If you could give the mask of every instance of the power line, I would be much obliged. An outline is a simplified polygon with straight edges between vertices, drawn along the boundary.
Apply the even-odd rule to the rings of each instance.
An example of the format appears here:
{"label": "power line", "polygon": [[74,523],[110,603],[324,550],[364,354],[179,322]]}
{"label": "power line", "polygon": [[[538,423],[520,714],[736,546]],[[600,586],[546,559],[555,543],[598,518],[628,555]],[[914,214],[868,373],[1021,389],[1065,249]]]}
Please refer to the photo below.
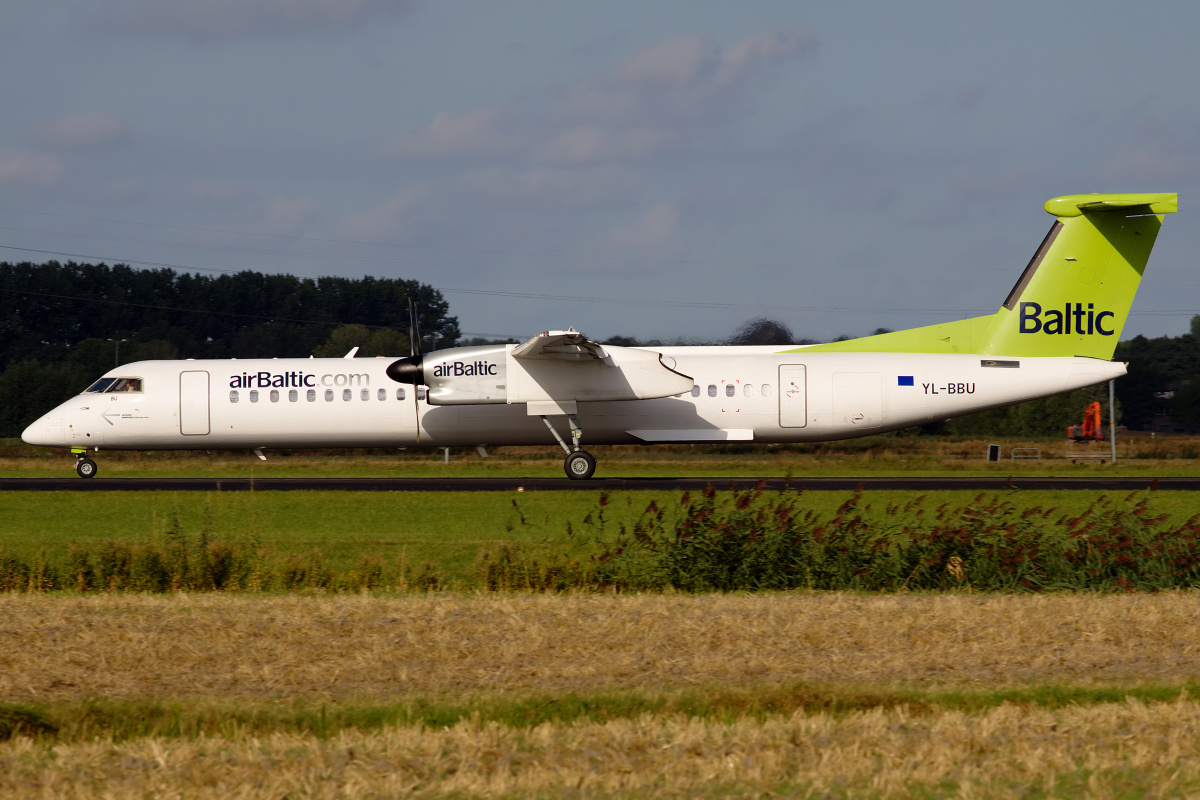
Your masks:
{"label": "power line", "polygon": [[[863,313],[904,316],[909,315],[984,315],[993,312],[983,309],[967,309],[923,308],[911,309],[817,306],[772,306],[710,302],[630,298],[613,298],[573,295],[555,295],[494,290],[430,287],[445,294],[465,294],[560,302],[577,302],[628,305],[720,309],[775,309],[808,313]],[[114,258],[103,256],[0,245],[0,249],[12,250],[119,264],[136,264],[189,271],[193,270],[236,274],[245,270],[233,270],[197,267],[166,262]],[[1189,316],[1200,314],[1200,310],[1179,310],[1130,311],[1130,316]],[[318,323],[323,324],[346,324],[342,323]]]}

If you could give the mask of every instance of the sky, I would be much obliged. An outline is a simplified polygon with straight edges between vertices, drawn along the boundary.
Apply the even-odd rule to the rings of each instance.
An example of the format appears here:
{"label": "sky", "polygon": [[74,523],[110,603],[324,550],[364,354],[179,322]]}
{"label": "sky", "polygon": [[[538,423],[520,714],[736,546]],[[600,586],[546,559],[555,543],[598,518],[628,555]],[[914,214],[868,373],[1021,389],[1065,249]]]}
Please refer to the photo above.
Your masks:
{"label": "sky", "polygon": [[593,337],[723,340],[752,317],[778,319],[801,337],[824,340],[993,313],[1053,222],[1041,206],[1054,196],[1091,192],[1179,192],[1180,212],[1167,218],[1122,338],[1183,334],[1199,311],[1200,182],[1200,2],[1013,1],[1001,3],[609,0],[595,4],[540,0],[62,0],[6,6],[0,48],[0,260],[119,262],[187,271],[241,271],[419,280],[441,289],[466,336],[519,338],[570,326]]}

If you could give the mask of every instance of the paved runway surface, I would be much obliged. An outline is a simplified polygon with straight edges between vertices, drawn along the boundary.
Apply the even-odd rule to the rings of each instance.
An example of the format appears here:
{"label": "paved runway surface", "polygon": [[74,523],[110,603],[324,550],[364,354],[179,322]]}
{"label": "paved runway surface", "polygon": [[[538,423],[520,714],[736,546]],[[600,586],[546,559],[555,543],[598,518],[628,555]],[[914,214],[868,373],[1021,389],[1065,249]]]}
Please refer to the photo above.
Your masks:
{"label": "paved runway surface", "polygon": [[1057,490],[1200,490],[1200,477],[1137,478],[1133,477],[916,477],[751,478],[596,478],[586,481],[573,481],[566,478],[117,478],[57,478],[0,478],[0,491],[390,491],[474,492],[525,491],[699,490],[711,485],[719,490],[756,488],[760,483],[767,490],[841,491],[854,490],[997,490],[1020,489]]}

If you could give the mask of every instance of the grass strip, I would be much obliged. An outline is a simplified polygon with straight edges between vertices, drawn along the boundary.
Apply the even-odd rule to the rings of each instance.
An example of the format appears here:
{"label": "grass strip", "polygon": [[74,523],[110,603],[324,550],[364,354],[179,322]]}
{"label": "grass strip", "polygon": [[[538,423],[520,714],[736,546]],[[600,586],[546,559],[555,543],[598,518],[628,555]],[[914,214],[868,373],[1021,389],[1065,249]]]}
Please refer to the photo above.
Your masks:
{"label": "grass strip", "polygon": [[133,497],[96,493],[82,509],[72,497],[7,497],[0,525],[0,591],[155,592],[233,590],[259,592],[469,589],[532,591],[677,589],[690,592],[806,589],[868,591],[971,589],[981,591],[1149,591],[1200,586],[1200,520],[1185,493],[1090,494],[1063,498],[1052,493],[855,493],[845,496],[757,491],[706,492],[621,492],[579,497],[461,495],[453,500],[414,493],[360,498],[334,492],[183,496],[157,492]]}
{"label": "grass strip", "polygon": [[155,700],[87,699],[82,701],[0,704],[0,740],[21,736],[71,742],[107,739],[122,741],[151,737],[175,738],[261,736],[282,732],[325,739],[346,730],[375,731],[393,727],[449,728],[461,722],[493,723],[524,730],[546,723],[602,723],[651,715],[687,718],[728,724],[747,719],[758,721],[799,713],[839,716],[870,710],[903,708],[912,716],[953,710],[976,715],[1006,704],[1046,710],[1138,701],[1144,704],[1169,703],[1199,693],[1197,684],[1088,687],[1050,685],[988,690],[937,689],[933,690],[823,686],[797,683],[762,685],[741,688],[713,687],[664,692],[631,692],[540,694],[522,697],[481,697],[460,701],[420,698],[381,702],[319,702],[310,699],[276,702],[212,699]]}

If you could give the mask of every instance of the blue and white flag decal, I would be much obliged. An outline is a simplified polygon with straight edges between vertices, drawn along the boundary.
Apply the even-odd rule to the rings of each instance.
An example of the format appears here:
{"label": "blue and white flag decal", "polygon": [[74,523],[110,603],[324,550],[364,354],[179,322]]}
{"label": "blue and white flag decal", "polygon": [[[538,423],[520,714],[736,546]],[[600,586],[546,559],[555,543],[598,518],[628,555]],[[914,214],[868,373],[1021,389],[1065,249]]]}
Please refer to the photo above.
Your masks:
{"label": "blue and white flag decal", "polygon": [[910,375],[911,376],[898,376],[898,386],[914,386],[914,377]]}

